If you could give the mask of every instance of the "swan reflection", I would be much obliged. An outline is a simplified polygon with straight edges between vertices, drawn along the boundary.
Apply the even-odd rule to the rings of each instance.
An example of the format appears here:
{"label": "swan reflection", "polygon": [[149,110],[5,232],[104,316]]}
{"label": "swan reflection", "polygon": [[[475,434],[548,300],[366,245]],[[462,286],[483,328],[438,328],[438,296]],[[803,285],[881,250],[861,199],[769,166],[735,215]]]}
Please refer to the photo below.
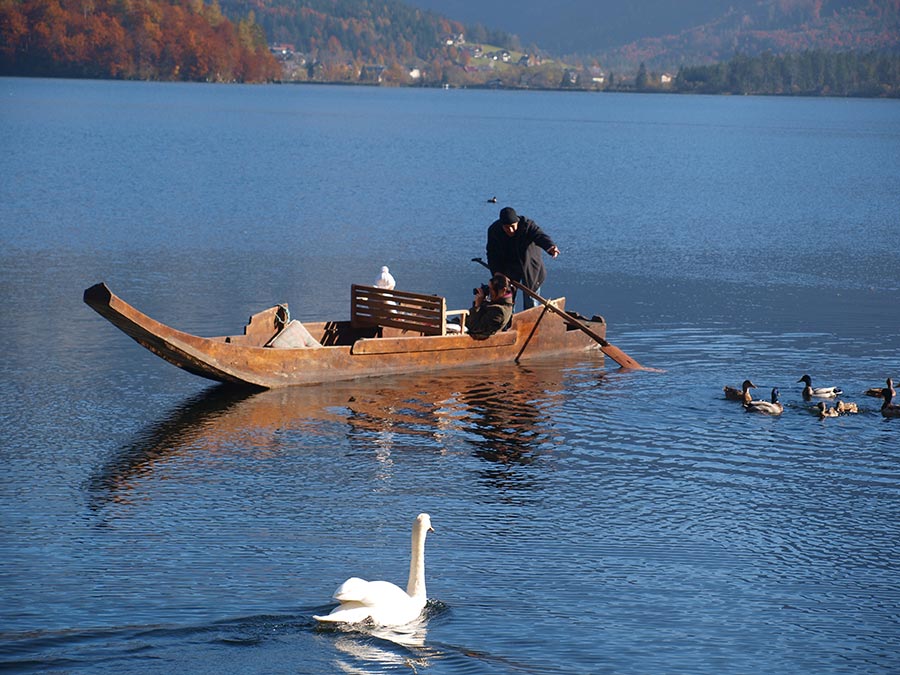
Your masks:
{"label": "swan reflection", "polygon": [[342,626],[338,628],[342,634],[334,641],[335,648],[343,654],[334,661],[341,672],[356,675],[367,675],[384,672],[385,668],[408,667],[414,674],[418,669],[428,667],[432,659],[441,656],[437,650],[426,647],[427,625],[427,611],[418,620],[402,627]]}

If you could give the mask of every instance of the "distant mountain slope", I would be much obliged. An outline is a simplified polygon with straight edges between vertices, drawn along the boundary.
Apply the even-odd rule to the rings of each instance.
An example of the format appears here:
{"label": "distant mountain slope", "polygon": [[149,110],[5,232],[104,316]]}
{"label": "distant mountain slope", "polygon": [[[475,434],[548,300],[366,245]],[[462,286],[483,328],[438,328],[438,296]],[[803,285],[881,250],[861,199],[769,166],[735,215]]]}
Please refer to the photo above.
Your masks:
{"label": "distant mountain slope", "polygon": [[643,61],[658,67],[673,67],[683,63],[703,63],[728,59],[737,51],[752,54],[770,50],[778,54],[792,50],[893,49],[900,47],[899,0],[682,0],[676,3],[669,0],[559,0],[551,4],[543,0],[482,0],[475,4],[468,0],[406,0],[413,5],[431,9],[465,22],[480,22],[518,34],[524,44],[534,43],[556,55],[598,56],[604,65],[633,68]]}
{"label": "distant mountain slope", "polygon": [[702,25],[673,34],[641,39],[617,49],[601,52],[602,60],[610,67],[632,67],[641,62],[655,68],[674,68],[683,64],[700,64],[728,60],[735,54],[756,55],[768,52],[779,54],[809,50],[839,51],[900,50],[900,0],[759,0],[730,10],[717,18]]}
{"label": "distant mountain slope", "polygon": [[705,23],[719,16],[728,6],[742,3],[717,0],[631,0],[624,2],[616,0],[485,0],[407,0],[411,5],[431,10],[468,24],[478,23],[510,32],[519,36],[523,44],[535,44],[555,54],[594,53],[620,46],[643,37],[665,35]]}

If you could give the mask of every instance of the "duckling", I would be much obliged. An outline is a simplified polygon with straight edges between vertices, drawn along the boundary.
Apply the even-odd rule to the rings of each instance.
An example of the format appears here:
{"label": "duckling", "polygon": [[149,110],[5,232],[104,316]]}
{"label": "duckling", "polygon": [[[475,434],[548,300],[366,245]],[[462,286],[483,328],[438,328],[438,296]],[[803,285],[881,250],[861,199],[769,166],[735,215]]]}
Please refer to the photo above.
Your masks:
{"label": "duckling", "polygon": [[825,402],[819,402],[816,407],[818,414],[819,418],[822,419],[829,417],[839,417],[839,412],[832,407],[830,408],[826,406]]}
{"label": "duckling", "polygon": [[750,380],[744,380],[740,389],[726,385],[723,387],[725,398],[729,400],[741,401],[745,404],[751,403],[752,397],[749,389],[757,387]]}
{"label": "duckling", "polygon": [[874,397],[879,398],[883,398],[883,393],[885,389],[889,390],[894,393],[891,395],[896,395],[893,385],[893,380],[889,377],[886,381],[886,388],[878,387],[874,387],[866,390],[865,395]]}
{"label": "duckling", "polygon": [[813,388],[811,385],[811,379],[809,375],[805,373],[797,382],[804,382],[806,385],[802,393],[804,400],[810,400],[811,397],[826,398],[833,398],[844,393],[839,387],[825,387]]}
{"label": "duckling", "polygon": [[743,405],[748,412],[755,412],[772,415],[781,415],[785,407],[778,401],[779,391],[777,388],[773,388],[771,394],[771,401],[759,400],[753,400]]}
{"label": "duckling", "polygon": [[891,389],[885,389],[882,394],[884,401],[881,408],[882,415],[886,418],[900,418],[900,405],[892,403],[892,400],[894,395]]}
{"label": "duckling", "polygon": [[838,400],[835,406],[835,410],[840,414],[854,414],[859,412],[858,405],[854,402],[846,402]]}

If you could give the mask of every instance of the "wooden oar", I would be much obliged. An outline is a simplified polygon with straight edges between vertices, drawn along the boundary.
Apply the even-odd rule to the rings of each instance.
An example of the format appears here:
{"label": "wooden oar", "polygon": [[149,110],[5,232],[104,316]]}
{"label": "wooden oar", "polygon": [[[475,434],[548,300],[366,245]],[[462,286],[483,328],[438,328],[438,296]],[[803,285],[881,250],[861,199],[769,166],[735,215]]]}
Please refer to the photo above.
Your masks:
{"label": "wooden oar", "polygon": [[[520,283],[510,279],[510,283],[516,288],[522,291],[540,303],[546,308],[556,313],[568,323],[584,332],[599,344],[602,352],[611,358],[623,368],[627,369],[661,371],[643,366],[619,348],[611,344],[606,340],[582,322],[562,310],[527,287]],[[481,258],[473,258],[472,261],[480,264],[486,268],[491,269]]]}

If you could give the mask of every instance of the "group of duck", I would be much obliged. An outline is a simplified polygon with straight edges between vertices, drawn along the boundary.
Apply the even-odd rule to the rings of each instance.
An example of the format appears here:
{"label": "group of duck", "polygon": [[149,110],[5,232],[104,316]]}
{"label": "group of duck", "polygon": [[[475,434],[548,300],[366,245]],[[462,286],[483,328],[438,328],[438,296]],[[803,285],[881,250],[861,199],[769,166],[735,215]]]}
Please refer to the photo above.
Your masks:
{"label": "group of duck", "polygon": [[[725,399],[741,401],[746,411],[779,416],[784,410],[784,406],[779,400],[779,389],[772,388],[770,400],[754,400],[749,390],[757,386],[749,380],[745,380],[740,388],[724,386]],[[895,392],[892,378],[887,378],[885,387],[874,387],[865,391],[866,396],[882,398],[881,414],[886,418],[900,418],[900,405],[893,402]],[[813,388],[810,375],[805,374],[796,382],[805,384],[802,394],[804,400],[810,402],[814,399],[838,399],[843,393],[842,389],[833,386]],[[820,418],[837,417],[841,415],[858,413],[859,409],[856,403],[836,400],[835,405],[830,407],[822,400],[814,407],[814,411]]]}

